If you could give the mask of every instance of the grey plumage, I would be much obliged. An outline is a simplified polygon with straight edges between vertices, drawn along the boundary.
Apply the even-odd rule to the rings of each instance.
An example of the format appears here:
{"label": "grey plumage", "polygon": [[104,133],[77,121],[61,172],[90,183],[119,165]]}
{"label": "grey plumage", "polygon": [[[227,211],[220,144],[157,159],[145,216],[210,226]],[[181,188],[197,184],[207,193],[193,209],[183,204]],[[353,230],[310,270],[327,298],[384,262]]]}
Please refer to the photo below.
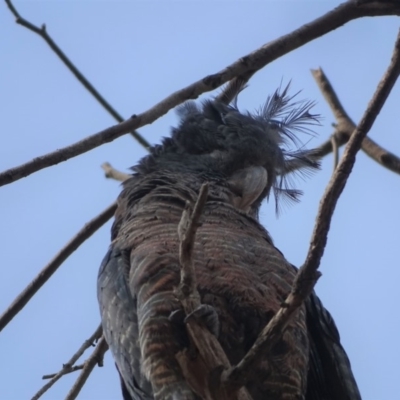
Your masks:
{"label": "grey plumage", "polygon": [[[230,105],[224,103],[224,98],[206,101],[200,106],[191,101],[178,108],[181,121],[178,127],[135,166],[132,178],[126,181],[119,199],[112,231],[112,243],[100,269],[98,281],[98,294],[104,332],[121,376],[124,398],[128,400],[173,399],[187,400],[199,398],[200,394],[186,382],[174,356],[189,344],[184,325],[175,322],[169,316],[182,308],[174,293],[180,279],[177,228],[185,203],[195,201],[202,183],[209,182],[209,194],[194,248],[196,278],[202,302],[215,310],[219,320],[218,338],[231,363],[237,363],[249,349],[259,333],[278,309],[290,290],[296,270],[275,247],[268,233],[258,222],[258,211],[263,200],[274,193],[277,211],[280,199],[298,200],[301,192],[290,185],[287,179],[292,173],[317,169],[318,165],[309,151],[299,147],[297,133],[311,134],[308,125],[318,124],[318,117],[310,113],[312,102],[293,102],[287,87],[276,91],[257,113],[240,113],[235,102]],[[272,355],[263,361],[254,372],[254,379],[246,386],[253,399],[359,400],[360,396],[333,320],[314,293],[292,320]],[[234,91],[239,92],[243,86],[239,85]]]}

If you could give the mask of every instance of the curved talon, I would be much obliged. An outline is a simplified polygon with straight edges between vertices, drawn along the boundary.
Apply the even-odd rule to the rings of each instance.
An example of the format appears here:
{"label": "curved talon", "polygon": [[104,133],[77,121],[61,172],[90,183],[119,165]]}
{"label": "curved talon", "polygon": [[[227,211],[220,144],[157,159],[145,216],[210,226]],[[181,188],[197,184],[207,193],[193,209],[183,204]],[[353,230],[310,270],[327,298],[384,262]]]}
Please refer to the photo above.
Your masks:
{"label": "curved talon", "polygon": [[220,327],[218,314],[213,306],[205,304],[202,304],[197,308],[184,319],[184,322],[187,323],[190,318],[195,318],[202,321],[212,334],[217,337],[219,336]]}
{"label": "curved talon", "polygon": [[185,321],[185,314],[183,310],[184,309],[178,309],[172,312],[171,312],[168,318],[169,320],[170,321],[176,324],[183,324]]}

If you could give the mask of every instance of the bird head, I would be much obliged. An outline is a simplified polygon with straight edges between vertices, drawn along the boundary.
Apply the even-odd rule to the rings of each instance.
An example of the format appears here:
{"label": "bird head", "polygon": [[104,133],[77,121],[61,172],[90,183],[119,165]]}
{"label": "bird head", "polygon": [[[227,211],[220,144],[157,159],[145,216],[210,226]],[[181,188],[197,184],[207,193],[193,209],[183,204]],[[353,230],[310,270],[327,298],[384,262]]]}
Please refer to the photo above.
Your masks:
{"label": "bird head", "polygon": [[163,144],[152,149],[151,155],[144,159],[136,171],[140,173],[156,169],[165,169],[202,175],[205,180],[223,180],[234,194],[234,205],[246,211],[250,209],[258,209],[263,199],[273,193],[275,197],[276,209],[278,213],[280,200],[298,201],[301,191],[291,187],[290,175],[294,173],[305,173],[318,169],[319,165],[311,151],[305,150],[297,134],[312,134],[311,126],[319,123],[318,116],[309,112],[315,103],[308,101],[292,101],[296,95],[288,96],[290,83],[284,89],[278,88],[273,95],[268,97],[264,105],[254,113],[240,111],[237,106],[237,96],[244,86],[238,86],[233,101],[229,104],[218,98],[198,103],[190,100],[176,109],[181,121],[177,127],[172,129],[172,137],[164,139]]}

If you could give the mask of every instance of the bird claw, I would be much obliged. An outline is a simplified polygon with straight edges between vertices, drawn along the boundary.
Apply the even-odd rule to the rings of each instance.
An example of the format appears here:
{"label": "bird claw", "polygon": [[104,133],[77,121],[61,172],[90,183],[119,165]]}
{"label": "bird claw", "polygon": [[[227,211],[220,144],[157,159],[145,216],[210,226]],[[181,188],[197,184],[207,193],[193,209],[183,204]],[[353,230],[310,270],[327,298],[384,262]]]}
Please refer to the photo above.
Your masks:
{"label": "bird claw", "polygon": [[184,322],[187,323],[189,319],[194,318],[203,322],[204,324],[213,335],[217,337],[219,336],[220,326],[219,321],[218,314],[213,306],[205,304],[202,304],[198,307],[184,319]]}
{"label": "bird claw", "polygon": [[185,313],[183,309],[178,309],[172,312],[171,313],[168,318],[172,323],[180,325],[181,324],[186,324],[191,318],[195,318],[197,320],[202,321],[209,331],[218,338],[220,328],[218,315],[214,307],[206,304],[202,304],[191,313],[185,317]]}
{"label": "bird claw", "polygon": [[185,314],[183,310],[184,309],[178,309],[172,312],[171,312],[168,318],[169,320],[170,321],[176,324],[183,324],[185,320]]}

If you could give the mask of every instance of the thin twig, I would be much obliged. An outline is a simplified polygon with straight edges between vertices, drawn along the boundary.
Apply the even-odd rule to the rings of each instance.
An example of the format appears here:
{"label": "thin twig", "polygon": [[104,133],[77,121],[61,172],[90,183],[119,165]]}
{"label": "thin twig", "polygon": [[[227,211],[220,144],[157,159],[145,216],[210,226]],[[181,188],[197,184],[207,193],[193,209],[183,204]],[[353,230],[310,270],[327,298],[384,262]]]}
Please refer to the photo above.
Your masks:
{"label": "thin twig", "polygon": [[328,139],[316,148],[310,150],[312,157],[318,160],[333,152],[332,142],[331,138],[334,134],[335,135],[336,141],[336,143],[338,147],[339,148],[346,143],[347,143],[349,137],[344,133],[340,131],[336,130],[335,130]]}
{"label": "thin twig", "polygon": [[320,275],[318,269],[326,244],[332,216],[338,200],[343,190],[354,165],[357,153],[360,149],[363,139],[367,135],[384,104],[400,73],[400,31],[399,31],[390,65],[380,82],[358,126],[351,136],[345,149],[343,156],[330,181],[321,200],[317,217],[308,253],[305,262],[297,274],[291,291],[284,304],[259,335],[255,343],[239,364],[223,375],[223,381],[226,385],[235,387],[246,384],[251,375],[255,365],[270,351],[272,347],[280,338],[291,317],[308,297]]}
{"label": "thin twig", "polygon": [[334,133],[332,136],[331,134],[331,140],[333,156],[334,160],[333,165],[333,171],[335,170],[338,164],[339,160],[339,148],[336,136]]}
{"label": "thin twig", "polygon": [[41,379],[52,379],[47,383],[33,396],[31,400],[37,400],[49,389],[64,375],[84,368],[84,364],[79,365],[75,366],[76,361],[81,357],[85,350],[94,345],[95,341],[97,341],[102,335],[102,326],[100,325],[91,336],[85,341],[67,363],[63,365],[63,367],[58,373],[54,374],[44,375]]}
{"label": "thin twig", "polygon": [[123,122],[92,135],[76,143],[53,152],[36,158],[31,161],[0,173],[0,186],[7,184],[27,176],[42,169],[62,162],[91,150],[99,146],[114,140],[130,131],[151,123],[179,104],[189,99],[194,99],[203,93],[213,90],[238,76],[243,75],[251,71],[257,71],[276,59],[337,28],[354,19],[367,16],[400,15],[400,3],[387,0],[362,3],[355,1],[346,1],[333,10],[288,34],[266,44],[257,50],[245,56],[219,72],[208,76],[182,89],[175,92],[148,110]]}
{"label": "thin twig", "polygon": [[[74,372],[75,372],[79,370],[82,370],[84,366],[84,364],[81,364],[70,367],[71,366],[69,366],[64,369],[64,367],[63,366],[63,370],[57,373],[47,374],[48,375],[43,375],[42,378],[44,380],[52,379],[57,377],[57,381],[61,376]],[[32,400],[34,400],[40,397],[41,396],[37,397],[33,397]],[[48,388],[46,384],[46,386],[46,391]],[[52,384],[54,383],[53,381]],[[50,387],[53,385],[49,386]]]}
{"label": "thin twig", "polygon": [[[214,335],[194,318],[189,318],[186,325],[189,337],[199,353],[201,360],[197,358],[195,361],[188,355],[188,351],[179,353],[177,359],[181,366],[184,376],[192,387],[206,400],[231,400],[236,399],[251,400],[246,390],[242,389],[237,393],[238,388],[233,391],[226,391],[221,386],[212,384],[219,382],[213,375],[223,372],[221,370],[230,368],[230,363],[220,344]],[[193,252],[197,228],[200,226],[199,221],[206,203],[208,192],[208,184],[204,183],[201,188],[192,213],[190,211],[191,207],[188,203],[183,212],[178,228],[178,233],[180,241],[179,256],[181,268],[181,281],[176,295],[180,300],[187,316],[194,312],[201,304],[196,282],[193,261]],[[202,369],[194,368],[194,364],[202,363]],[[197,372],[193,371],[204,371],[202,376]]]}
{"label": "thin twig", "polygon": [[102,226],[113,216],[116,209],[116,203],[113,203],[96,217],[84,225],[84,226],[59,252],[42,270],[16,298],[8,308],[0,317],[0,331],[17,315],[36,293],[53,274],[66,259],[86,240]]}
{"label": "thin twig", "polygon": [[99,341],[95,349],[90,357],[85,361],[83,370],[82,371],[67,395],[65,400],[74,400],[78,395],[91,373],[96,365],[103,366],[103,358],[105,353],[108,349],[108,346],[103,336]]}
{"label": "thin twig", "polygon": [[356,152],[361,148],[363,139],[367,135],[380,111],[397,79],[400,72],[400,31],[396,41],[392,59],[387,71],[381,80],[358,126],[351,136],[336,172],[332,178],[322,199],[312,240],[309,252],[306,259],[305,266],[311,264],[310,270],[318,268],[319,262],[322,256],[325,246],[331,218],[338,199],[346,183],[348,177],[354,165]]}
{"label": "thin twig", "polygon": [[[334,115],[337,122],[335,131],[332,135],[336,140],[338,147],[346,143],[349,139],[356,126],[354,122],[349,116],[345,110],[330,82],[322,69],[320,68],[316,70],[311,70],[311,72]],[[362,150],[371,158],[386,168],[396,173],[400,174],[400,158],[387,150],[368,137],[365,137],[362,143]],[[326,150],[329,150],[329,143],[324,143],[314,152],[320,157],[326,155]],[[329,152],[332,151],[332,146]]]}
{"label": "thin twig", "polygon": [[203,211],[208,195],[208,183],[204,183],[201,188],[192,213],[190,212],[191,204],[187,203],[182,215],[178,228],[178,233],[180,241],[179,257],[181,268],[181,282],[180,289],[186,297],[190,296],[195,300],[191,303],[192,309],[187,311],[190,313],[200,305],[200,298],[196,286],[194,267],[192,257],[193,250],[197,229],[199,226],[199,220]]}
{"label": "thin twig", "polygon": [[[114,117],[118,122],[122,122],[124,119],[107,101],[78,69],[59,47],[54,41],[48,33],[45,24],[40,27],[36,26],[22,17],[18,12],[10,0],[5,0],[11,12],[16,17],[16,23],[37,34],[45,40],[45,41],[54,52],[61,60],[77,79],[93,96],[103,107],[106,111]],[[131,134],[144,148],[148,149],[150,145],[142,136],[141,134],[132,130]]]}
{"label": "thin twig", "polygon": [[130,178],[132,176],[130,175],[122,172],[114,168],[110,163],[106,162],[101,165],[101,167],[105,172],[105,177],[108,178],[114,179],[118,181],[122,182]]}
{"label": "thin twig", "polygon": [[314,70],[312,68],[311,73],[316,81],[324,97],[331,109],[336,119],[338,124],[346,123],[350,118],[340,101],[328,79],[326,77],[321,67]]}

